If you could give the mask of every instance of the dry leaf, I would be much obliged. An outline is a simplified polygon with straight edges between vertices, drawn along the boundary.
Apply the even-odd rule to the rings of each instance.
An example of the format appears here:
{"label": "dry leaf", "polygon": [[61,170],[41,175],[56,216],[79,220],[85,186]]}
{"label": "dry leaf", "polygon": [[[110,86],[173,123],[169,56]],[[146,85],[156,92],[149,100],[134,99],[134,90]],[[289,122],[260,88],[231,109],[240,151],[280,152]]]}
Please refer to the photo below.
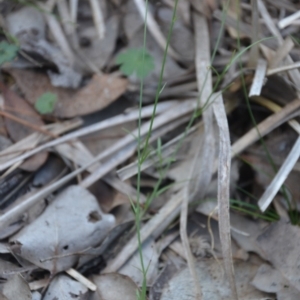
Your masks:
{"label": "dry leaf", "polygon": [[115,48],[116,41],[118,32],[119,23],[118,16],[111,16],[105,24],[106,32],[104,38],[100,40],[97,32],[94,25],[90,27],[85,28],[79,31],[78,36],[79,34],[79,42],[81,45],[81,49],[83,53],[97,68],[102,69],[107,63]]}
{"label": "dry leaf", "polygon": [[174,275],[176,273],[181,269],[187,266],[184,260],[179,256],[175,254],[172,250],[169,250],[164,252],[167,255],[168,259],[167,263],[165,264],[163,269],[158,276],[155,281],[150,288],[149,295],[149,299],[154,300],[160,300],[162,291],[162,288]]}
{"label": "dry leaf", "polygon": [[202,1],[194,0],[189,0],[193,8],[198,12],[205,15],[206,17],[210,19],[213,10],[216,9],[216,1],[214,0],[206,0]]}
{"label": "dry leaf", "polygon": [[72,60],[70,57],[66,58],[66,53],[62,53],[60,49],[54,45],[48,42],[46,35],[46,26],[45,19],[55,17],[50,14],[45,14],[42,10],[32,6],[27,5],[20,9],[9,14],[6,19],[8,31],[11,35],[17,38],[21,48],[24,51],[29,52],[31,57],[34,56],[39,58],[36,59],[42,58],[40,65],[52,63],[57,67],[58,72],[53,72],[52,70],[48,70],[48,74],[51,80],[51,82],[54,86],[58,86],[76,88],[80,85],[82,79],[82,75],[73,69],[73,62],[75,65],[76,61],[72,56]]}
{"label": "dry leaf", "polygon": [[62,300],[75,300],[73,299],[83,300],[87,299],[88,289],[84,285],[79,282],[74,280],[67,276],[63,275],[57,275],[52,281],[43,299],[44,300],[55,300],[53,299]]}
{"label": "dry leaf", "polygon": [[107,235],[99,247],[91,248],[86,252],[87,256],[81,256],[79,259],[78,265],[81,269],[86,270],[84,265],[92,258],[96,258],[96,259],[102,256],[107,257],[108,257],[118,249],[120,245],[120,240],[121,240],[128,237],[127,233],[134,224],[134,221],[128,221],[116,226],[113,229],[109,231]]}
{"label": "dry leaf", "polygon": [[8,249],[8,245],[5,243],[1,242],[0,245],[0,254],[6,254],[10,253]]}
{"label": "dry leaf", "polygon": [[191,24],[191,12],[190,5],[189,1],[182,1],[178,2],[178,13],[183,21],[185,25],[189,27]]}
{"label": "dry leaf", "polygon": [[[287,129],[283,131],[276,131],[270,134],[269,134],[268,138],[265,143],[266,146],[271,156],[273,161],[278,167],[281,166],[284,161],[291,150],[297,138],[297,134],[296,134],[287,128]],[[274,171],[273,167],[270,163],[266,152],[261,144],[251,146],[251,154],[244,156],[247,161],[252,164],[253,168],[256,172],[255,178],[258,183],[266,189],[272,180],[274,175]],[[300,195],[300,190],[298,185],[300,178],[300,173],[297,171],[293,171],[289,173],[289,174],[284,183],[287,188],[294,199],[299,199]]]}
{"label": "dry leaf", "polygon": [[[206,256],[207,254],[212,255],[212,249],[214,256],[222,258],[222,254],[221,245],[218,222],[214,219],[214,215],[210,215],[214,212],[218,213],[217,212],[217,200],[210,200],[203,201],[195,210],[200,213],[195,213],[189,216],[189,221],[188,226],[192,226],[192,224],[197,224],[197,231],[194,229],[191,234],[189,238],[190,244],[194,251],[193,252],[196,256],[200,251],[200,255]],[[232,248],[233,258],[237,259],[246,260],[249,258],[248,254],[240,248],[233,239],[231,243]],[[211,249],[212,242],[214,247],[215,248]],[[199,226],[200,223],[203,226]],[[209,245],[209,248],[206,246]]]}
{"label": "dry leaf", "polygon": [[1,259],[0,260],[0,275],[2,279],[10,279],[13,275],[14,274],[18,273],[22,271],[22,267],[20,267],[16,265],[11,262]]}
{"label": "dry leaf", "polygon": [[[39,128],[45,124],[41,119],[39,115],[27,102],[15,93],[1,83],[0,88],[2,91],[4,99],[5,109],[4,111],[17,118],[28,123],[37,128]],[[7,130],[11,138],[15,141],[21,140],[36,131],[31,128],[9,118],[5,117],[5,122]],[[48,152],[42,152],[28,159],[25,163],[22,164],[21,168],[28,171],[34,171],[38,169],[46,160],[48,156]]]}
{"label": "dry leaf", "polygon": [[104,129],[91,134],[86,135],[80,138],[80,139],[84,144],[91,152],[95,156],[100,153],[112,146],[115,142],[122,138],[130,132],[136,129],[136,122],[134,121],[132,122],[127,122],[125,125],[124,123],[120,125],[114,126],[110,128]]}
{"label": "dry leaf", "polygon": [[[192,33],[184,24],[179,15],[177,18],[173,28],[170,44],[175,51],[188,62],[193,62],[195,55],[195,51],[194,38]],[[164,35],[167,37],[171,21],[172,21],[173,10],[169,8],[164,7],[159,9],[158,14],[158,22]]]}
{"label": "dry leaf", "polygon": [[189,173],[191,166],[194,160],[194,157],[199,147],[199,143],[203,143],[204,138],[204,131],[203,124],[201,124],[198,129],[198,130],[192,133],[185,138],[184,142],[177,153],[176,161],[171,167],[168,173],[169,178],[175,180],[180,185],[181,183],[186,184],[185,182]]}
{"label": "dry leaf", "polygon": [[263,234],[260,235],[257,240],[260,246],[263,250],[267,258],[272,264],[274,268],[281,272],[282,275],[289,281],[291,285],[298,289],[300,292],[300,275],[299,271],[300,265],[300,228],[297,226],[293,226],[289,221],[285,220],[281,220],[277,222],[270,225]]}
{"label": "dry leaf", "polygon": [[[30,149],[36,150],[36,147],[38,144],[48,142],[51,136],[46,136],[40,132],[36,132],[10,146],[4,150],[0,151],[0,165],[17,158],[20,154],[27,151],[30,152]],[[59,135],[66,132],[71,130],[81,125],[83,120],[78,119],[75,119],[62,122],[53,123],[45,126],[46,129],[54,135]],[[12,165],[10,164],[1,169],[3,170]],[[38,153],[39,151],[35,152]]]}
{"label": "dry leaf", "polygon": [[[5,87],[3,83],[1,83],[0,88],[3,94],[4,98],[4,111],[16,117],[22,121],[25,121],[30,124],[34,126],[39,127],[43,126],[44,124],[39,115],[28,103],[14,92],[9,89],[10,88]],[[10,136],[14,141],[18,141],[34,132],[32,128],[24,126],[24,125],[17,122],[9,118],[5,118],[5,123]]]}
{"label": "dry leaf", "polygon": [[35,187],[39,187],[44,186],[55,179],[57,179],[62,173],[66,168],[66,166],[62,159],[60,157],[50,154],[49,158],[45,164],[35,173],[33,180],[33,184]]}
{"label": "dry leaf", "polygon": [[10,70],[9,72],[13,75],[18,85],[25,95],[26,99],[33,104],[37,101],[38,98],[46,92],[51,92],[57,96],[57,101],[53,113],[50,115],[63,118],[69,118],[88,114],[104,108],[114,101],[124,93],[127,87],[127,80],[113,75],[94,75],[89,83],[84,87],[79,90],[68,89],[56,87],[53,87],[46,75],[32,71],[20,70]]}
{"label": "dry leaf", "polygon": [[84,255],[84,251],[91,247],[97,246],[106,236],[108,232],[115,224],[115,218],[111,215],[107,214],[103,214],[94,196],[80,186],[70,186],[61,193],[57,197],[38,218],[11,238],[10,241],[14,253],[40,267],[48,270],[52,273],[56,273],[70,268],[77,262],[80,255]]}
{"label": "dry leaf", "polygon": [[[147,285],[151,285],[158,274],[158,259],[159,259],[154,239],[150,238],[143,243],[142,249],[144,265],[147,269]],[[130,277],[138,286],[141,286],[143,282],[143,275],[140,260],[140,255],[137,250],[136,252],[119,271],[120,274],[126,275]]]}
{"label": "dry leaf", "polygon": [[129,197],[113,189],[102,181],[97,181],[97,182],[90,187],[89,186],[89,191],[94,195],[95,195],[98,200],[101,207],[105,213],[107,213],[118,206],[126,204],[130,206],[130,202]]}
{"label": "dry leaf", "polygon": [[110,273],[108,274],[99,275],[99,276],[95,275],[91,278],[93,282],[97,285],[97,289],[91,296],[90,300],[132,300],[136,299],[137,292],[139,287],[127,276],[115,273]]}
{"label": "dry leaf", "polygon": [[280,271],[273,269],[270,265],[263,264],[258,270],[255,277],[252,282],[253,286],[262,291],[270,293],[277,293],[277,300],[287,300],[285,299],[294,300],[298,300],[300,291],[291,285],[286,278],[282,275]]}
{"label": "dry leaf", "polygon": [[247,218],[237,214],[232,213],[230,216],[231,224],[235,228],[240,229],[240,233],[234,230],[230,231],[232,236],[239,245],[240,247],[249,252],[254,252],[261,256],[261,257],[266,259],[265,254],[257,241],[257,237],[262,233],[264,228],[266,227],[267,223],[261,220],[257,220],[253,221]]}
{"label": "dry leaf", "polygon": [[16,274],[8,281],[4,284],[2,292],[5,297],[9,300],[16,300],[20,299],[25,300],[32,300],[32,297],[30,289],[27,282],[24,279],[20,274]]}
{"label": "dry leaf", "polygon": [[[126,13],[124,14],[123,21],[123,26],[125,34],[128,40],[131,40],[140,28],[143,27],[144,22],[143,21],[140,14],[134,1],[127,1],[126,8]],[[151,3],[149,6],[150,10],[151,8]]]}
{"label": "dry leaf", "polygon": [[41,300],[42,298],[42,296],[39,292],[35,291],[33,292],[32,293],[32,300]]}
{"label": "dry leaf", "polygon": [[[201,285],[202,295],[202,300],[233,300],[230,296],[231,294],[229,287],[226,282],[222,268],[222,264],[213,259],[203,261],[196,263],[196,268],[199,279],[199,284]],[[162,295],[161,300],[190,300],[194,299],[191,293],[193,289],[193,282],[188,268],[185,268],[175,275],[164,288]],[[247,262],[240,262],[235,264],[236,282],[239,298],[245,300],[261,299],[267,295],[253,288],[250,283],[256,272],[258,267]]]}

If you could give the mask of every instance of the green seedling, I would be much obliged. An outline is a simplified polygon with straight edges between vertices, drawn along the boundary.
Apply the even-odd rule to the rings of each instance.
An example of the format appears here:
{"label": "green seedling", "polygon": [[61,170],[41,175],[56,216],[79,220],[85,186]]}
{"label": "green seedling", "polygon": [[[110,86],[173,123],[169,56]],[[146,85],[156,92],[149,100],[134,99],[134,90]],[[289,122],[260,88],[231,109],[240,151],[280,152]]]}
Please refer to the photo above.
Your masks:
{"label": "green seedling", "polygon": [[116,60],[117,64],[121,65],[120,69],[125,75],[129,76],[133,74],[134,74],[138,77],[136,78],[142,79],[149,75],[149,73],[153,70],[155,66],[153,57],[147,52],[142,48],[140,49],[130,49],[125,52],[118,55]]}
{"label": "green seedling", "polygon": [[35,103],[35,109],[41,114],[48,114],[53,112],[57,101],[57,95],[50,92],[46,92],[38,98],[38,99]]}

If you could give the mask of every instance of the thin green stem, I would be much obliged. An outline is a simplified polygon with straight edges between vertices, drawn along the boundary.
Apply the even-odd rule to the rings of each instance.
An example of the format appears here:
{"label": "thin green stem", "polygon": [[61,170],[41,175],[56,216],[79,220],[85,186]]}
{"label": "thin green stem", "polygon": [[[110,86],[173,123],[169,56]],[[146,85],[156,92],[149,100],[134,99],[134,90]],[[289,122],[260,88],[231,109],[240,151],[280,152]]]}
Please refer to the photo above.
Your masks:
{"label": "thin green stem", "polygon": [[[139,300],[146,300],[146,287],[147,289],[146,278],[147,280],[142,250],[142,243],[140,231],[141,223],[141,217],[140,198],[141,190],[140,192],[141,184],[141,165],[142,167],[141,160],[141,133],[142,115],[143,95],[144,79],[142,76],[140,83],[139,107],[138,131],[138,145],[137,150],[138,154],[138,158],[139,164],[138,162],[137,185],[137,202],[135,210],[135,219],[138,243],[138,248],[140,259],[141,266],[143,277],[142,289],[139,295]],[[146,23],[148,12],[148,0],[146,0],[146,9],[145,18],[144,31],[143,40],[142,67],[144,67],[145,53],[146,49],[147,31],[147,21]]]}
{"label": "thin green stem", "polygon": [[156,112],[156,109],[159,99],[161,93],[162,85],[163,78],[165,66],[168,53],[168,50],[173,30],[174,25],[176,20],[176,16],[178,3],[178,0],[175,0],[173,11],[172,19],[170,27],[167,38],[167,42],[163,57],[162,66],[160,73],[158,84],[156,91],[155,99],[154,103],[154,107],[150,122],[149,130],[147,135],[146,138],[145,145],[143,153],[142,160],[143,162],[147,157],[147,153],[146,153],[151,135],[154,121]]}

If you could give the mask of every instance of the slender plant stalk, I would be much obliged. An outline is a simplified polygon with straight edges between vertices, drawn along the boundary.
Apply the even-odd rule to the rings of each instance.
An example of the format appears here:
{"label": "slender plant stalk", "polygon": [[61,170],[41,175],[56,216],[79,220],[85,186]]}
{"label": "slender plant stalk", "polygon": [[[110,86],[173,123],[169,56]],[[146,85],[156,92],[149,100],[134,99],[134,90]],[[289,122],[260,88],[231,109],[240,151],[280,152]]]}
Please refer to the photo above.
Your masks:
{"label": "slender plant stalk", "polygon": [[[142,248],[141,235],[140,236],[141,218],[140,198],[141,190],[140,192],[141,186],[141,165],[142,167],[141,158],[141,133],[142,115],[143,93],[144,79],[142,76],[140,84],[139,111],[138,130],[138,146],[137,150],[138,156],[138,161],[137,186],[137,202],[134,209],[135,213],[135,222],[137,234],[138,244],[138,248],[141,266],[143,277],[142,288],[138,296],[138,300],[146,300],[146,294],[147,282],[146,284],[147,276],[143,256]],[[147,32],[147,25],[146,19],[147,21],[148,7],[148,0],[146,0],[145,25],[144,26],[143,44],[142,63],[142,67],[144,67],[145,53],[146,48]]]}
{"label": "slender plant stalk", "polygon": [[[160,187],[174,159],[169,159],[163,171],[162,168],[163,162],[160,150],[161,144],[158,140],[157,155],[161,158],[159,161],[160,168],[159,169],[159,178],[155,185],[151,194],[148,198],[142,211],[140,204],[141,182],[141,170],[142,164],[148,156],[149,152],[149,143],[155,117],[156,109],[163,84],[162,84],[167,55],[168,46],[169,46],[174,24],[176,20],[176,16],[178,0],[176,0],[174,6],[171,24],[167,39],[167,44],[164,52],[162,64],[155,97],[153,113],[151,119],[149,130],[144,143],[141,140],[140,128],[142,120],[141,117],[141,111],[143,103],[143,94],[144,80],[141,78],[140,86],[139,109],[140,111],[138,125],[139,127],[137,141],[138,139],[138,150],[137,148],[138,160],[137,187],[137,202],[132,204],[136,220],[135,219],[138,243],[138,248],[143,276],[142,290],[138,294],[138,300],[146,300],[146,277],[148,267],[145,266],[143,258],[141,238],[140,232],[141,226],[141,220],[145,212],[148,209],[154,198],[160,194]],[[186,127],[185,132],[182,138],[178,143],[173,155],[176,156],[189,130],[195,121],[207,107],[207,105],[210,105],[209,101],[211,97],[217,90],[222,80],[228,71],[230,67],[235,61],[240,60],[240,57],[254,45],[269,38],[267,38],[256,42],[237,53],[225,68],[221,74],[217,74],[217,80],[214,85],[212,93],[206,101],[203,107],[199,107],[202,91],[199,91],[198,104],[191,117],[189,122]],[[223,8],[223,15],[221,28],[214,51],[212,55],[211,64],[212,66],[225,25],[225,19],[227,14],[227,10],[229,6],[229,0]],[[147,26],[145,21],[144,30],[144,36],[142,61],[144,62],[146,47]],[[148,0],[146,0],[146,14],[145,19],[147,18],[148,8]],[[251,212],[254,216],[262,216],[255,213]],[[240,49],[240,42],[238,38],[238,49]],[[246,212],[248,211],[240,207],[239,209]],[[268,220],[272,220],[271,216]]]}

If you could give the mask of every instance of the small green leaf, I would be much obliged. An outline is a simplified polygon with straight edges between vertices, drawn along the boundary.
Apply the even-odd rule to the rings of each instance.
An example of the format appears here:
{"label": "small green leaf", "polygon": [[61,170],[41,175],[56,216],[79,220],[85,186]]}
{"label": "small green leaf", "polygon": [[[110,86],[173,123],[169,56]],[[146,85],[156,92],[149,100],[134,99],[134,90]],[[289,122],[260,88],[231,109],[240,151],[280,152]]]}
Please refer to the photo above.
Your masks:
{"label": "small green leaf", "polygon": [[8,42],[3,41],[1,42],[0,43],[0,65],[1,65],[6,62],[8,62],[12,60],[16,57],[18,49],[19,49],[16,45],[7,43]]}
{"label": "small green leaf", "polygon": [[124,74],[128,76],[133,74],[135,73],[137,77],[141,79],[145,77],[153,70],[155,66],[153,57],[148,53],[142,49],[130,49],[125,52],[120,54],[119,54],[116,60],[116,63],[121,65],[120,69]]}
{"label": "small green leaf", "polygon": [[52,113],[54,109],[55,105],[55,104],[57,101],[57,95],[50,92],[46,92],[38,98],[38,99],[35,103],[35,108],[39,113],[44,114]]}

